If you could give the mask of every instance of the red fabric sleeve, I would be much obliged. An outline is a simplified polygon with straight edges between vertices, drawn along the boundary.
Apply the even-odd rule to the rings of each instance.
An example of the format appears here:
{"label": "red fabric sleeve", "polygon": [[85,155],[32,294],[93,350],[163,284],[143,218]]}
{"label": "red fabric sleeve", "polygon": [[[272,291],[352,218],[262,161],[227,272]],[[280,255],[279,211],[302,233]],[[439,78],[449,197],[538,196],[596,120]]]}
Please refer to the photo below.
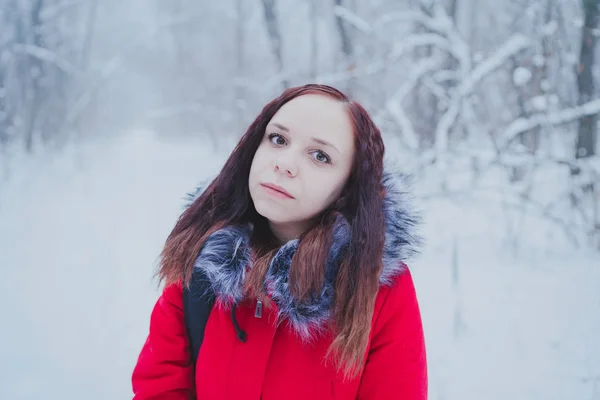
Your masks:
{"label": "red fabric sleeve", "polygon": [[427,400],[428,386],[426,351],[422,323],[418,301],[412,277],[410,271],[406,270],[398,277],[388,292],[375,322],[371,345],[361,381],[357,398],[363,400],[378,399]]}
{"label": "red fabric sleeve", "polygon": [[184,400],[195,398],[194,382],[187,335],[184,323],[182,289],[181,285],[171,285],[165,288],[161,296],[156,303],[151,315],[149,334],[140,354],[132,375],[132,386],[134,394],[133,400]]}

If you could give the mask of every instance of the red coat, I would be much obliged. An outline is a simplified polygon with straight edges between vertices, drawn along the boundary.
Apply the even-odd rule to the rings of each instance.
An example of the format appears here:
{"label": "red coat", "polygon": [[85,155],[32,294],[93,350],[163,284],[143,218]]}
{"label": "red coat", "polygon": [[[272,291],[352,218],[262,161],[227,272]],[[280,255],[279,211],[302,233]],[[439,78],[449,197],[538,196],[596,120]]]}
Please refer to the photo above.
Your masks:
{"label": "red coat", "polygon": [[325,365],[322,360],[331,342],[331,337],[327,335],[309,344],[303,344],[286,322],[275,327],[276,309],[264,308],[262,319],[254,317],[255,301],[244,300],[237,307],[237,320],[247,333],[247,343],[238,341],[229,312],[217,306],[213,310],[207,323],[205,337],[198,357],[196,373],[193,377],[183,313],[182,287],[175,284],[164,289],[152,312],[149,335],[143,347],[132,377],[134,400],[155,399],[165,400],[186,399],[232,399],[281,400],[338,399],[388,399],[423,400],[427,398],[427,371],[424,338],[420,313],[412,278],[409,269],[393,277],[391,285],[383,286],[377,296],[366,363],[359,377],[345,382],[332,365]]}

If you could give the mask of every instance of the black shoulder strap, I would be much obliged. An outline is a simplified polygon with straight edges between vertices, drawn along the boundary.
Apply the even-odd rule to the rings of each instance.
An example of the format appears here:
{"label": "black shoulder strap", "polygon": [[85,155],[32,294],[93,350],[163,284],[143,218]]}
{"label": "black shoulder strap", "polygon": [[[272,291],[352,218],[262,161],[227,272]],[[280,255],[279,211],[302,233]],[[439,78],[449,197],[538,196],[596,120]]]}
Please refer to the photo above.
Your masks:
{"label": "black shoulder strap", "polygon": [[183,287],[183,304],[185,324],[190,344],[193,364],[195,366],[204,335],[206,324],[214,302],[215,296],[208,279],[203,271],[199,270],[195,270],[192,276],[189,288]]}

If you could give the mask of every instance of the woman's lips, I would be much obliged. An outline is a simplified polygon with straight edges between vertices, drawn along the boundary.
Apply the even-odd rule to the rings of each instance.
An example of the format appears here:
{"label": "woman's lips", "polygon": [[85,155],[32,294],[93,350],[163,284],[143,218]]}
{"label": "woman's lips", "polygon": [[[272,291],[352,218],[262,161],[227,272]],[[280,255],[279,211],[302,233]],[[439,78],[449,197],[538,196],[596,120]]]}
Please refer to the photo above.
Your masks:
{"label": "woman's lips", "polygon": [[277,198],[288,199],[294,199],[294,197],[282,187],[274,184],[264,183],[261,184],[261,185],[269,195],[270,195]]}

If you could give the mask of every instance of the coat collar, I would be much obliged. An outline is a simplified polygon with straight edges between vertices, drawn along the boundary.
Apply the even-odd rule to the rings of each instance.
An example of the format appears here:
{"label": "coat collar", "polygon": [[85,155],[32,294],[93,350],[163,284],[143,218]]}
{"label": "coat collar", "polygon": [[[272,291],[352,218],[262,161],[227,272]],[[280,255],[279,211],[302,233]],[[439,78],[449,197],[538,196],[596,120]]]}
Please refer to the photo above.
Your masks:
{"label": "coat collar", "polygon": [[[308,341],[323,331],[330,316],[337,270],[343,251],[350,244],[351,232],[348,222],[340,217],[333,226],[333,238],[326,267],[325,283],[319,295],[307,301],[301,301],[294,298],[289,289],[289,272],[292,258],[298,246],[298,240],[292,240],[281,246],[271,261],[265,281],[272,299],[277,304],[279,321],[287,319],[292,328],[302,340]],[[244,299],[243,287],[247,266],[251,268],[252,260],[249,242],[253,227],[249,224],[241,226],[227,226],[215,232],[208,237],[195,262],[194,269],[202,271],[207,277],[215,294],[219,305],[228,308]],[[408,202],[408,195],[404,188],[407,179],[402,175],[393,175],[385,173],[382,182],[387,191],[383,204],[385,226],[385,238],[383,254],[383,269],[379,278],[380,286],[390,286],[394,277],[403,272],[406,267],[405,261],[416,252],[421,241],[414,231],[420,218],[411,211]],[[188,196],[191,202],[204,191],[200,188]]]}

